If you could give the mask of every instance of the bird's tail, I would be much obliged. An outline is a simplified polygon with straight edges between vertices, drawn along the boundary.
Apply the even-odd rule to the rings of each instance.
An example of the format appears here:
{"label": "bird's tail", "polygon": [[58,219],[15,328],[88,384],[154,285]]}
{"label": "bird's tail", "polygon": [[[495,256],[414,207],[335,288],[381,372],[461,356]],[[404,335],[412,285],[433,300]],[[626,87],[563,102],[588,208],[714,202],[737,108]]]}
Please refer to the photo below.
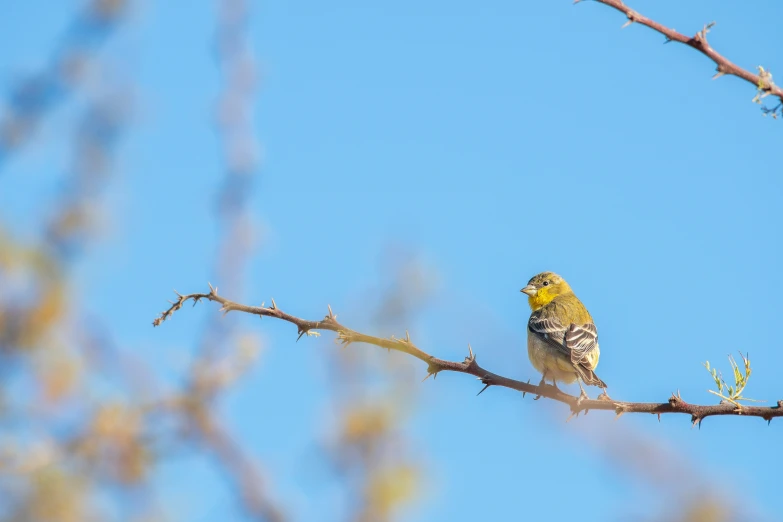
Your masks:
{"label": "bird's tail", "polygon": [[606,383],[599,378],[594,371],[584,367],[583,365],[576,365],[577,372],[579,373],[579,376],[585,384],[590,385],[597,386],[603,388],[607,388]]}

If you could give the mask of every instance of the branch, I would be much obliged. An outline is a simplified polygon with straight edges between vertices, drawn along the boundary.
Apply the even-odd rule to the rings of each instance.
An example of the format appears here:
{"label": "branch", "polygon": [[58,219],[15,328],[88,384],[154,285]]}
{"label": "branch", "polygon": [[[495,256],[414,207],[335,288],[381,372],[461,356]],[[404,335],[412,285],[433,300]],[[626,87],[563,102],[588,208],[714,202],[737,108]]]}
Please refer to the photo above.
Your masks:
{"label": "branch", "polygon": [[217,288],[210,286],[210,293],[184,295],[177,293],[177,300],[171,302],[172,306],[153,321],[153,326],[158,326],[168,319],[188,301],[192,300],[194,305],[203,299],[219,303],[221,312],[239,311],[264,317],[272,317],[294,324],[297,328],[298,335],[297,341],[304,335],[318,335],[317,331],[334,331],[343,347],[353,343],[364,343],[408,354],[426,363],[427,367],[426,379],[443,371],[448,371],[473,375],[485,385],[479,394],[491,386],[499,386],[522,392],[523,396],[528,393],[535,394],[536,398],[544,397],[569,405],[572,417],[588,410],[613,410],[618,417],[626,413],[647,413],[660,415],[666,413],[690,414],[693,425],[700,425],[703,419],[710,416],[727,415],[737,415],[762,418],[770,422],[773,417],[783,417],[783,400],[770,407],[748,406],[738,407],[729,403],[713,405],[696,405],[685,402],[678,393],[671,396],[666,403],[643,403],[606,400],[579,399],[562,391],[555,386],[547,384],[536,385],[512,379],[490,372],[479,365],[469,344],[469,354],[461,363],[440,359],[426,353],[413,344],[407,332],[404,338],[382,338],[360,333],[340,324],[330,306],[326,316],[320,321],[305,320],[281,311],[273,299],[270,307],[245,305],[228,300],[218,295]]}
{"label": "branch", "polygon": [[[752,101],[760,103],[760,99],[771,95],[778,98],[779,102],[776,106],[769,108],[763,106],[762,111],[776,118],[779,112],[783,116],[783,88],[779,87],[773,83],[771,74],[759,65],[759,74],[754,74],[738,66],[713,49],[707,41],[707,34],[716,22],[710,23],[692,37],[678,32],[640,14],[624,4],[621,0],[596,0],[597,2],[613,8],[625,14],[628,20],[623,26],[623,28],[635,23],[646,26],[665,36],[667,43],[674,41],[690,46],[711,59],[716,65],[717,73],[713,76],[713,80],[725,75],[732,75],[742,79],[752,84],[757,88],[758,92]],[[578,3],[583,0],[574,0]]]}

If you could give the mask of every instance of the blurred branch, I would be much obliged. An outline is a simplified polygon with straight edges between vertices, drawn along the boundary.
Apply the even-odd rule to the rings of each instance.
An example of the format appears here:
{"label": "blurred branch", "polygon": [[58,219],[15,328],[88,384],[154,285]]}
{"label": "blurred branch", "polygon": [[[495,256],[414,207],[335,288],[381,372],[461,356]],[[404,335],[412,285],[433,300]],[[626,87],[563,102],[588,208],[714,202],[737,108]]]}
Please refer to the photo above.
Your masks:
{"label": "blurred branch", "polygon": [[10,93],[7,107],[0,119],[0,167],[4,160],[19,148],[28,142],[45,115],[51,112],[68,98],[74,86],[82,76],[87,65],[122,19],[127,7],[126,0],[91,0],[72,22],[61,38],[47,66],[44,70],[21,81]]}
{"label": "blurred branch", "polygon": [[[731,75],[742,79],[754,85],[758,92],[752,100],[756,103],[761,103],[761,99],[771,95],[779,100],[778,104],[772,107],[762,107],[763,112],[776,118],[779,114],[783,116],[783,88],[777,86],[773,83],[771,72],[759,66],[759,74],[754,74],[749,71],[738,66],[713,49],[708,43],[707,34],[716,22],[711,22],[703,26],[702,30],[691,36],[680,33],[642,15],[629,7],[621,0],[596,0],[597,2],[613,8],[625,14],[628,20],[623,26],[624,28],[634,23],[644,25],[665,36],[667,43],[674,41],[690,46],[711,59],[716,65],[717,72],[713,77],[713,80],[725,75]],[[574,3],[578,3],[584,0],[575,0]]]}
{"label": "blurred branch", "polygon": [[618,417],[626,413],[647,413],[660,415],[666,413],[690,414],[693,425],[700,424],[703,419],[710,416],[727,415],[738,415],[763,418],[769,422],[775,417],[783,417],[783,399],[771,407],[744,406],[740,408],[730,403],[711,405],[696,405],[685,402],[678,393],[671,396],[666,403],[646,403],[605,400],[581,400],[577,397],[565,393],[555,386],[546,384],[535,385],[501,376],[482,368],[476,361],[475,355],[469,345],[469,354],[462,363],[440,359],[426,353],[413,344],[407,332],[405,338],[381,338],[357,332],[337,322],[337,317],[329,306],[329,312],[320,322],[298,318],[280,310],[273,299],[271,306],[248,306],[228,300],[218,295],[217,288],[210,286],[210,292],[185,295],[177,293],[178,299],[152,323],[157,327],[191,299],[194,305],[203,299],[220,303],[222,312],[238,311],[256,315],[276,318],[296,325],[300,339],[304,335],[318,335],[318,329],[337,332],[337,339],[345,346],[357,342],[365,343],[411,355],[427,363],[427,377],[436,375],[443,370],[474,375],[486,386],[479,393],[491,386],[500,386],[523,392],[523,396],[528,393],[562,402],[570,407],[573,416],[591,410],[613,410]]}
{"label": "blurred branch", "polygon": [[256,519],[271,522],[282,522],[285,518],[279,508],[264,494],[264,490],[261,486],[263,480],[260,472],[245,453],[243,449],[231,436],[228,432],[209,412],[207,408],[196,405],[190,412],[189,417],[203,445],[210,449],[230,479],[234,482],[245,509]]}

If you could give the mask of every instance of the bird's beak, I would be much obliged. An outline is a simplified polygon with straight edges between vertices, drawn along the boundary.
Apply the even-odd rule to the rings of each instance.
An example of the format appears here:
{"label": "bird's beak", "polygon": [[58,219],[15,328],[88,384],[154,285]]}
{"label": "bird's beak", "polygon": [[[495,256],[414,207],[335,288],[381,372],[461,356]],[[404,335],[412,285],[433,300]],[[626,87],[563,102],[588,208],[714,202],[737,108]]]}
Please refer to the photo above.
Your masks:
{"label": "bird's beak", "polygon": [[535,295],[537,291],[535,287],[531,284],[530,284],[520,290],[522,292],[532,297],[533,296]]}

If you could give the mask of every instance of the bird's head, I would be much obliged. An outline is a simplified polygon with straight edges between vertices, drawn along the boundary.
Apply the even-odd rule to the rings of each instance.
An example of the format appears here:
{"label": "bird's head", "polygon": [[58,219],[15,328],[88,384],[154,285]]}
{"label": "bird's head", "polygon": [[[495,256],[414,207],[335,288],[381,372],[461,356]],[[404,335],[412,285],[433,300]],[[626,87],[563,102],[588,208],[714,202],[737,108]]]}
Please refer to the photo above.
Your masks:
{"label": "bird's head", "polygon": [[551,272],[543,272],[530,279],[529,284],[520,290],[529,296],[528,301],[532,310],[535,311],[550,303],[555,297],[572,291],[567,282],[560,276]]}

